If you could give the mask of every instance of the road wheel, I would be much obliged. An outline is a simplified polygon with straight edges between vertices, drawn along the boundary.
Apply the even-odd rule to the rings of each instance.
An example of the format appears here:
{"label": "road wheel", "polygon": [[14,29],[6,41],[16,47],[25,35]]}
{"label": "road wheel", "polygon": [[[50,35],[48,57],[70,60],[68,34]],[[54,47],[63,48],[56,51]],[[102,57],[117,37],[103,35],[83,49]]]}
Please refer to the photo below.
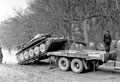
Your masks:
{"label": "road wheel", "polygon": [[19,57],[19,58],[22,62],[24,60],[24,56],[22,52]]}
{"label": "road wheel", "polygon": [[59,59],[58,64],[59,68],[63,71],[67,71],[70,67],[70,60],[66,58],[63,57]]}
{"label": "road wheel", "polygon": [[48,39],[45,44],[48,45],[50,44],[50,40]]}
{"label": "road wheel", "polygon": [[40,51],[38,46],[37,45],[34,49],[34,51],[35,55],[39,55],[39,53]]}
{"label": "road wheel", "polygon": [[19,63],[21,61],[20,56],[21,55],[17,55],[16,57]]}
{"label": "road wheel", "polygon": [[34,52],[33,49],[30,49],[29,52],[29,56],[32,57],[34,56]]}
{"label": "road wheel", "polygon": [[46,46],[47,48],[46,44],[40,44],[40,52],[45,53],[46,51]]}
{"label": "road wheel", "polygon": [[28,51],[25,51],[24,56],[25,59],[28,59],[29,58],[29,54]]}
{"label": "road wheel", "polygon": [[20,56],[18,54],[16,57],[19,62],[20,60]]}
{"label": "road wheel", "polygon": [[83,72],[84,66],[83,67],[83,62],[79,59],[73,59],[71,63],[71,67],[72,71],[76,73],[80,73]]}

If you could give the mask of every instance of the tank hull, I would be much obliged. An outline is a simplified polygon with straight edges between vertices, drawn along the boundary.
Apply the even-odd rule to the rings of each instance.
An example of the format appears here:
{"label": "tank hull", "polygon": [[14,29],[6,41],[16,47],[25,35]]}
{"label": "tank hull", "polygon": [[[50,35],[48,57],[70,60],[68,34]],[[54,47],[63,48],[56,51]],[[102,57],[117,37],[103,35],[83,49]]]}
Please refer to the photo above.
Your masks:
{"label": "tank hull", "polygon": [[20,49],[16,55],[18,60],[18,64],[23,64],[30,63],[34,62],[33,63],[40,60],[46,59],[49,57],[45,54],[48,52],[61,50],[66,48],[65,47],[65,46],[68,40],[64,38],[60,39],[60,38],[44,37],[40,38],[34,40],[26,45],[24,48]]}

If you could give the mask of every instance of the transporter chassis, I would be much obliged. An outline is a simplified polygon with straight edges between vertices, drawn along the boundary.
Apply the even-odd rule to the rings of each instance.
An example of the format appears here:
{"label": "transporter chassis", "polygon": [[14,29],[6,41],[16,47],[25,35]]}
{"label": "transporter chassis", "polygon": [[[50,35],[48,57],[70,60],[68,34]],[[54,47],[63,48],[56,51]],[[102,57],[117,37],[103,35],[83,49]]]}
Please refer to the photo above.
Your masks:
{"label": "transporter chassis", "polygon": [[[52,52],[47,53],[48,57],[49,55],[50,61],[50,66],[52,62],[56,62],[54,63],[61,69],[59,70],[66,71],[70,69],[74,72],[77,73],[81,73],[86,70],[94,70],[94,71],[100,66],[98,65],[103,65],[101,64],[106,63],[107,59],[106,56],[105,51],[91,50],[60,50],[62,51]],[[112,51],[111,50],[110,55],[115,55],[116,53],[116,51]]]}

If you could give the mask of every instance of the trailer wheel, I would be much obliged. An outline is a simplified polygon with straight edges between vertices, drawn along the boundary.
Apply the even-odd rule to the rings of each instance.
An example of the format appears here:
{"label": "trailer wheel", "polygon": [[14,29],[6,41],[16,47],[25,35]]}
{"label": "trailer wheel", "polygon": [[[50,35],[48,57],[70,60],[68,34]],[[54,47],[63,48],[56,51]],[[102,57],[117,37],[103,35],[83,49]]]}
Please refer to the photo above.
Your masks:
{"label": "trailer wheel", "polygon": [[29,54],[28,51],[25,51],[24,56],[25,59],[28,59],[29,58]]}
{"label": "trailer wheel", "polygon": [[40,51],[38,46],[34,48],[34,51],[35,55],[39,55],[39,53]]}
{"label": "trailer wheel", "polygon": [[83,72],[84,66],[83,67],[83,62],[79,59],[73,59],[71,63],[71,67],[72,71],[76,73],[80,73]]}
{"label": "trailer wheel", "polygon": [[32,57],[34,56],[34,52],[33,49],[30,49],[29,52],[29,56]]}
{"label": "trailer wheel", "polygon": [[24,60],[24,56],[22,52],[19,57],[22,62]]}
{"label": "trailer wheel", "polygon": [[40,52],[45,53],[46,51],[46,44],[41,44],[40,47]]}
{"label": "trailer wheel", "polygon": [[59,68],[63,71],[67,71],[70,67],[70,60],[66,58],[63,57],[58,60],[58,64]]}

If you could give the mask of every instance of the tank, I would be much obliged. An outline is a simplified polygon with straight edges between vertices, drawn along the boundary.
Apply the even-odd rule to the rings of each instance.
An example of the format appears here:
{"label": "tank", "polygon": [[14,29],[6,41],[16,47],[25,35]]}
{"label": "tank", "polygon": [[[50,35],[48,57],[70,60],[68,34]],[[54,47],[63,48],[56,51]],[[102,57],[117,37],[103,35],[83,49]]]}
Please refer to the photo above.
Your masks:
{"label": "tank", "polygon": [[18,64],[24,64],[28,63],[37,62],[44,59],[48,58],[49,57],[45,54],[48,52],[56,51],[65,49],[66,44],[68,40],[67,38],[63,37],[54,37],[54,39],[51,35],[47,34],[39,34],[37,35],[31,40],[22,48],[17,52],[16,57],[17,55]]}

